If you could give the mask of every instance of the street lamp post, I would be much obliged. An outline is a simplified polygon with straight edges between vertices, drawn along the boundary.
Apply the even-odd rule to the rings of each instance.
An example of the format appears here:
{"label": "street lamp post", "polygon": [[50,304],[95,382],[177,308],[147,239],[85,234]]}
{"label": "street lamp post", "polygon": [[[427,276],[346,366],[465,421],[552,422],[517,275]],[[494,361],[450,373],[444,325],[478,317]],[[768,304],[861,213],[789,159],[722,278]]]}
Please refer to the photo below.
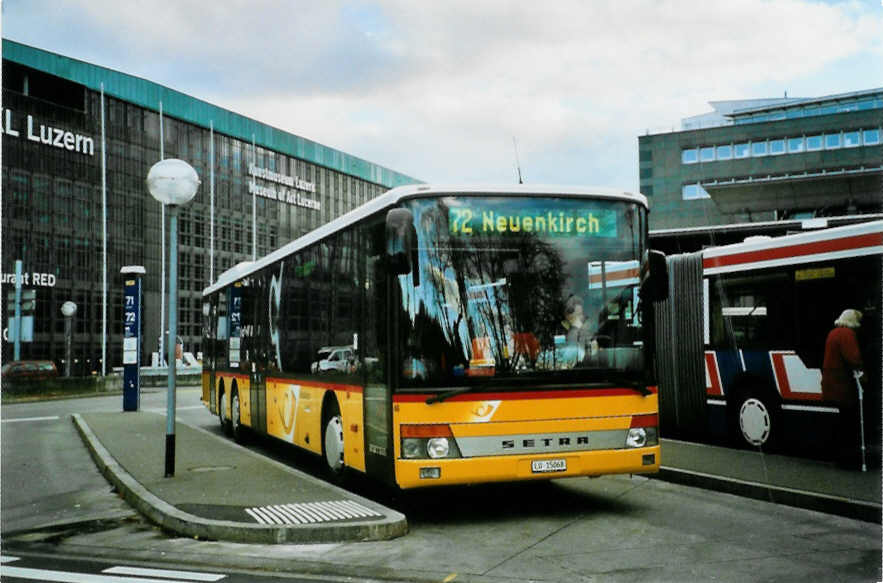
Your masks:
{"label": "street lamp post", "polygon": [[[170,230],[169,245],[169,335],[171,339],[177,338],[177,215],[178,207],[189,202],[195,195],[200,182],[195,169],[187,163],[178,159],[165,159],[154,164],[148,172],[147,187],[154,198],[168,208]],[[176,363],[175,344],[169,341],[168,352],[168,375],[167,418],[165,460],[165,477],[174,477],[175,459],[175,435]]]}
{"label": "street lamp post", "polygon": [[65,352],[65,358],[64,377],[70,377],[71,371],[72,319],[77,311],[77,304],[71,301],[65,301],[61,307],[61,311],[64,318]]}

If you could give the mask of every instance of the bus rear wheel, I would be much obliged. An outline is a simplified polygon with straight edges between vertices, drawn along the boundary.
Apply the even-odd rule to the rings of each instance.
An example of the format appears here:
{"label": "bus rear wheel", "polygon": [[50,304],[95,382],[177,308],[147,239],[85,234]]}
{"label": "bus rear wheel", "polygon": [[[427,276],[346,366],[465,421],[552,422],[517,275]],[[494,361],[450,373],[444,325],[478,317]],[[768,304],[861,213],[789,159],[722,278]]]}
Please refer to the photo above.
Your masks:
{"label": "bus rear wheel", "polygon": [[231,405],[230,432],[237,443],[244,443],[244,428],[241,423],[240,410],[240,404],[238,390],[234,387],[231,399]]}
{"label": "bus rear wheel", "polygon": [[768,449],[773,446],[778,436],[779,428],[779,409],[777,401],[770,395],[759,391],[745,391],[738,394],[732,408],[732,426],[740,444],[754,448]]}
{"label": "bus rear wheel", "polygon": [[332,400],[327,406],[323,419],[323,436],[322,449],[326,472],[331,479],[336,482],[342,481],[345,472],[344,457],[343,423],[337,402]]}
{"label": "bus rear wheel", "polygon": [[232,425],[227,416],[227,394],[225,390],[221,389],[219,398],[218,413],[221,430],[224,434],[228,436],[232,434]]}

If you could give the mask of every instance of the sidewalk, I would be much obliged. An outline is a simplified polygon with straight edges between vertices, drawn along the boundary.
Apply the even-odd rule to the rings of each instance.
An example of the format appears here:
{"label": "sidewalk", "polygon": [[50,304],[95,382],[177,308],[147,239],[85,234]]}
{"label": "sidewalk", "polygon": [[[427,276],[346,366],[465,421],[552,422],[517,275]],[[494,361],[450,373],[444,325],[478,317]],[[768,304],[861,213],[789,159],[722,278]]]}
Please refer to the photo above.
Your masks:
{"label": "sidewalk", "polygon": [[825,512],[877,523],[881,523],[881,467],[870,468],[865,472],[840,469],[832,463],[800,458],[662,439],[662,466],[658,478],[677,483],[725,492],[771,502]]}
{"label": "sidewalk", "polygon": [[[133,507],[162,527],[189,537],[251,543],[309,543],[391,539],[408,533],[406,516],[207,432],[178,422],[176,426],[176,472],[173,478],[164,478],[165,416],[149,412],[123,413],[74,414],[75,424],[100,469]],[[662,439],[662,467],[658,479],[874,522],[881,523],[881,473],[879,468],[863,472],[843,470],[824,462]]]}
{"label": "sidewalk", "polygon": [[146,412],[75,414],[73,420],[99,469],[133,507],[162,527],[190,537],[250,543],[307,543],[389,539],[406,534],[408,527],[404,515],[275,461],[203,430],[178,422],[175,429],[176,446],[175,476],[165,479],[165,416]]}

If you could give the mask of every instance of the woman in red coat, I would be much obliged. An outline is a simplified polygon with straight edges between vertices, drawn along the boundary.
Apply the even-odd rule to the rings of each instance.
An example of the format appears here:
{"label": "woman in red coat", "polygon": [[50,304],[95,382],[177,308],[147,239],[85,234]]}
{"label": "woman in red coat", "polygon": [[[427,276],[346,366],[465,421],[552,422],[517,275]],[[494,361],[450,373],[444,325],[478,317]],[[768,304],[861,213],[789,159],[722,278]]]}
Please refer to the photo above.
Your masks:
{"label": "woman in red coat", "polygon": [[821,388],[824,399],[836,403],[840,410],[838,422],[834,439],[838,463],[845,467],[855,468],[860,465],[859,456],[861,449],[860,423],[858,394],[853,372],[862,368],[862,360],[857,338],[856,331],[860,326],[862,315],[860,311],[852,309],[846,309],[835,322],[835,327],[827,336],[823,363]]}

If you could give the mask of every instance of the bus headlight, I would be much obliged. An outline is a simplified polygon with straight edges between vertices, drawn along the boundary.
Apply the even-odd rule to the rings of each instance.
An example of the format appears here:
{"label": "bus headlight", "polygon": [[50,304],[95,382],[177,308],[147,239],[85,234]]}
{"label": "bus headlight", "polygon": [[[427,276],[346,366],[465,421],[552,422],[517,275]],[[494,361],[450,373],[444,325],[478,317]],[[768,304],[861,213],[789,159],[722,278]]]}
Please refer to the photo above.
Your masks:
{"label": "bus headlight", "polygon": [[401,456],[405,459],[425,459],[460,458],[461,454],[449,425],[445,424],[428,424],[426,425],[404,425],[400,426],[401,440]]}
{"label": "bus headlight", "polygon": [[450,446],[448,438],[444,437],[440,437],[436,438],[432,438],[427,441],[427,452],[430,458],[447,458],[450,451]]}
{"label": "bus headlight", "polygon": [[402,457],[412,459],[425,457],[424,453],[423,440],[412,438],[402,439]]}
{"label": "bus headlight", "polygon": [[657,429],[654,427],[636,427],[628,430],[625,444],[626,448],[639,448],[653,446],[658,444]]}

